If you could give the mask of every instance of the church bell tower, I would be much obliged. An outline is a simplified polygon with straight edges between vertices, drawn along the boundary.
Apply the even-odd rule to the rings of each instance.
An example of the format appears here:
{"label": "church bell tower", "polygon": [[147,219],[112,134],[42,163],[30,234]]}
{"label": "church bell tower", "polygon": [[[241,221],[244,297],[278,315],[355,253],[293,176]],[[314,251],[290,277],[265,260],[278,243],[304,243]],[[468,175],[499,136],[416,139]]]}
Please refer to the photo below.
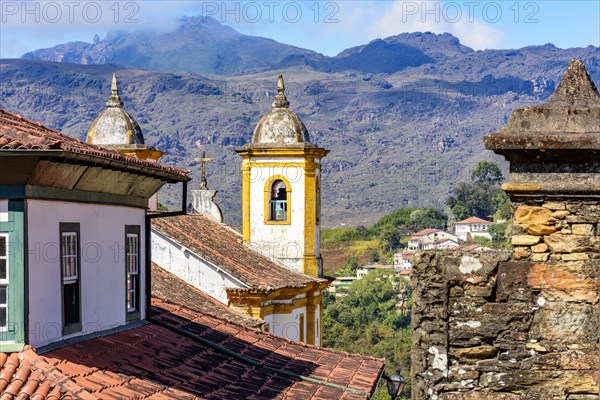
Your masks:
{"label": "church bell tower", "polygon": [[252,142],[235,150],[243,158],[242,167],[242,203],[243,237],[244,241],[268,257],[299,272],[314,276],[322,276],[322,265],[320,251],[320,208],[321,160],[329,151],[310,143],[308,131],[305,126],[295,113],[289,110],[290,104],[285,95],[283,77],[279,75],[277,94],[270,110],[259,121],[254,131]]}

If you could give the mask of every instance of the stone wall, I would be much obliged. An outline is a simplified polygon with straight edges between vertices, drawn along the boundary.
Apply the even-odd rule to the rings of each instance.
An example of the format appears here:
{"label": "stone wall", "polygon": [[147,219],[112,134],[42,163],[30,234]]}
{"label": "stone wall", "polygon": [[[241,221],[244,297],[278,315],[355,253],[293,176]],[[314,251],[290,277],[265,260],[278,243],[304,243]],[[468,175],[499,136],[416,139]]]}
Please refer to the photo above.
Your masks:
{"label": "stone wall", "polygon": [[477,400],[481,399],[502,400],[595,400],[600,398],[600,319],[599,315],[600,251],[600,95],[581,61],[572,60],[551,99],[542,105],[515,110],[506,126],[484,138],[487,148],[505,157],[510,163],[510,180],[502,186],[514,205],[512,253],[493,252],[478,254],[442,253],[423,253],[414,258],[413,271],[415,286],[413,320],[413,399]]}
{"label": "stone wall", "polygon": [[514,400],[558,399],[579,400],[598,400],[599,338],[598,292],[598,258],[572,261],[550,260],[541,263],[525,260],[513,260],[508,252],[467,253],[419,253],[413,265],[414,280],[417,284],[414,291],[412,373],[413,399],[477,400],[481,399]]}

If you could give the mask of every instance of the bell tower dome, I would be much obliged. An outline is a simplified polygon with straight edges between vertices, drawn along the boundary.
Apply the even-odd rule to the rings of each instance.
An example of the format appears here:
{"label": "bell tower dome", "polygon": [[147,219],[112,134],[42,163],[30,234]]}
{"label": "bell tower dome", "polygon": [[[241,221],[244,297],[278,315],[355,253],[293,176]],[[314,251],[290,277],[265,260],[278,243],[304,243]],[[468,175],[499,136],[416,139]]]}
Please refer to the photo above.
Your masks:
{"label": "bell tower dome", "polygon": [[[143,133],[139,125],[136,121],[128,112],[124,110],[124,104],[119,95],[119,91],[116,74],[113,72],[111,87],[111,94],[106,103],[106,109],[101,112],[96,118],[89,129],[87,136],[87,143],[94,144],[113,149],[120,152],[146,161],[157,162],[165,153],[145,144]],[[158,206],[158,198],[156,194],[150,198],[148,206],[150,210],[157,210]]]}
{"label": "bell tower dome", "polygon": [[235,150],[242,158],[242,203],[243,237],[245,242],[251,245],[265,255],[299,272],[315,276],[322,276],[322,265],[320,251],[320,192],[321,160],[329,151],[310,143],[308,129],[296,114],[289,109],[290,104],[286,97],[283,77],[279,74],[277,94],[271,108],[259,121],[254,131],[252,142]]}

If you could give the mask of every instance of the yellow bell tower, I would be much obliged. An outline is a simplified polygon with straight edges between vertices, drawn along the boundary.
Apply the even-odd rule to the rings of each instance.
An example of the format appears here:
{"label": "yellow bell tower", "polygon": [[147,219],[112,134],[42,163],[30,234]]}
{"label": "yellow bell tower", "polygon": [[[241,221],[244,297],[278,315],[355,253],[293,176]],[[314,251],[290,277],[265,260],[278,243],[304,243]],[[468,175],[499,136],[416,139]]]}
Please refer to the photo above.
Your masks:
{"label": "yellow bell tower", "polygon": [[290,104],[285,95],[283,77],[279,75],[277,94],[270,110],[260,120],[255,128],[252,142],[235,150],[243,158],[242,167],[242,203],[243,237],[244,241],[266,256],[299,272],[315,276],[322,276],[322,265],[320,251],[320,196],[321,160],[329,151],[310,143],[308,131],[305,126],[295,113],[289,110]]}

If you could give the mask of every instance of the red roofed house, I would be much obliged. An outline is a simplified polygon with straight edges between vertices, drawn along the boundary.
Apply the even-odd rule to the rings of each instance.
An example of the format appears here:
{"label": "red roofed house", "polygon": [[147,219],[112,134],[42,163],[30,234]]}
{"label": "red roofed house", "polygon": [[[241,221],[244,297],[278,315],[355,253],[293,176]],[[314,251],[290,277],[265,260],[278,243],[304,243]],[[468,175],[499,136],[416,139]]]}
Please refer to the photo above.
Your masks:
{"label": "red roofed house", "polygon": [[[448,239],[458,244],[458,238],[454,235],[439,229],[429,228],[431,229],[425,229],[418,232],[412,234],[408,242],[407,246],[409,251],[415,251],[427,249],[433,248],[430,245],[443,239]],[[438,248],[434,246],[435,250]]]}
{"label": "red roofed house", "polygon": [[489,221],[476,217],[471,217],[464,220],[455,223],[454,228],[456,236],[460,239],[464,241],[470,240],[475,237],[484,237],[491,240],[491,236],[488,230],[493,223]]}
{"label": "red roofed house", "polygon": [[156,274],[156,298],[151,301],[150,260],[146,258],[149,234],[148,201],[163,184],[190,181],[186,172],[74,139],[36,123],[0,109],[0,394],[2,399],[156,399],[311,399],[367,399],[372,395],[383,368],[382,360],[337,352],[287,340],[256,329],[262,322],[234,312],[171,276]]}

